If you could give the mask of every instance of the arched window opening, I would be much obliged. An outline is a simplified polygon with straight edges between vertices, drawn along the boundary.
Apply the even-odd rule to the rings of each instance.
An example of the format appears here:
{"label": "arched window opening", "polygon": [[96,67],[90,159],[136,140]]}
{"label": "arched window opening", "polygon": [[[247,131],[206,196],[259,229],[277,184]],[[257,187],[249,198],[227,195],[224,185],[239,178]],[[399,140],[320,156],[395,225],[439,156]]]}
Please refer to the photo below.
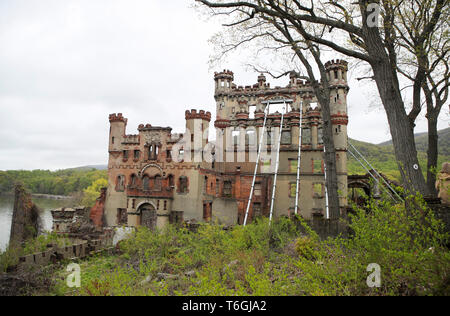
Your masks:
{"label": "arched window opening", "polygon": [[156,175],[154,179],[154,190],[157,191],[161,191],[162,187],[161,175],[160,177],[160,175]]}
{"label": "arched window opening", "polygon": [[168,178],[168,183],[169,187],[174,187],[175,183],[174,185],[174,177],[173,175],[169,175]]}
{"label": "arched window opening", "polygon": [[179,192],[182,193],[187,193],[188,191],[188,178],[184,176],[181,176],[179,179]]}
{"label": "arched window opening", "polygon": [[134,174],[132,174],[130,178],[130,186],[132,187],[136,187],[137,185],[137,176]]}
{"label": "arched window opening", "polygon": [[143,190],[148,191],[150,190],[149,182],[149,178],[148,175],[145,175],[143,179]]}
{"label": "arched window opening", "polygon": [[121,175],[120,174],[117,178],[116,189],[116,191],[124,191],[125,187],[125,176]]}

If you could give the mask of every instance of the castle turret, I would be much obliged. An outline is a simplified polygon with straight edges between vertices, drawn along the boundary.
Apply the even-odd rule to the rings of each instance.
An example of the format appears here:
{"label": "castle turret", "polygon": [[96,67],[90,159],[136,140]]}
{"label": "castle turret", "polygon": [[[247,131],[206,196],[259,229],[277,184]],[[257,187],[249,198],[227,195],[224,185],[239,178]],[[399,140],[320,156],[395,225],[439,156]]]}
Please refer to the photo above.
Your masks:
{"label": "castle turret", "polygon": [[263,88],[265,86],[266,82],[266,77],[262,74],[261,73],[258,77],[258,84],[259,88]]}
{"label": "castle turret", "polygon": [[338,182],[341,183],[339,190],[343,192],[340,203],[342,205],[347,205],[346,198],[347,186],[342,185],[342,183],[346,183],[347,165],[347,151],[348,147],[347,130],[348,121],[347,102],[347,97],[349,89],[347,78],[348,64],[345,60],[333,60],[326,63],[327,75],[331,85],[330,106],[334,142],[336,149],[337,157],[336,155],[337,172],[341,174],[338,178]]}
{"label": "castle turret", "polygon": [[127,119],[123,117],[122,113],[114,114],[109,115],[110,126],[109,145],[109,152],[118,151],[122,150],[121,145],[124,140],[126,132]]}
{"label": "castle turret", "polygon": [[186,126],[186,133],[190,139],[186,139],[186,141],[189,141],[191,150],[194,152],[194,158],[197,162],[197,160],[203,161],[202,157],[195,158],[195,153],[200,153],[200,156],[205,147],[208,143],[209,131],[209,126],[211,119],[211,113],[203,110],[198,111],[194,109],[185,112]]}
{"label": "castle turret", "polygon": [[223,92],[226,92],[231,90],[233,85],[234,75],[232,71],[228,70],[224,70],[224,71],[219,73],[215,73],[214,80],[215,78],[215,84],[216,94]]}
{"label": "castle turret", "polygon": [[327,76],[329,80],[332,89],[330,99],[331,112],[332,116],[334,114],[343,113],[347,114],[347,104],[346,100],[349,89],[347,78],[348,67],[348,63],[343,60],[333,60],[326,63]]}
{"label": "castle turret", "polygon": [[347,96],[349,89],[347,81],[348,63],[343,60],[334,60],[326,63],[327,74],[330,81],[330,84],[332,89],[330,97],[330,105],[332,122],[334,134],[334,138],[336,149],[347,150],[347,127],[348,123],[347,102]]}

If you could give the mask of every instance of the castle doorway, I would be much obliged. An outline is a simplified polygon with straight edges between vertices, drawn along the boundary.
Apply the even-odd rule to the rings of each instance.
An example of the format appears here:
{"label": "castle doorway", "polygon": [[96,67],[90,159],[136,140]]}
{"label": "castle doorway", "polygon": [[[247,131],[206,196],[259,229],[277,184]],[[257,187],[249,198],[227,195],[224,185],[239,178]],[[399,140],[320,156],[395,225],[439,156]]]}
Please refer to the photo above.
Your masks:
{"label": "castle doorway", "polygon": [[141,205],[138,210],[140,214],[140,225],[146,227],[150,229],[154,229],[156,228],[157,220],[157,213],[153,205],[147,203],[142,205]]}

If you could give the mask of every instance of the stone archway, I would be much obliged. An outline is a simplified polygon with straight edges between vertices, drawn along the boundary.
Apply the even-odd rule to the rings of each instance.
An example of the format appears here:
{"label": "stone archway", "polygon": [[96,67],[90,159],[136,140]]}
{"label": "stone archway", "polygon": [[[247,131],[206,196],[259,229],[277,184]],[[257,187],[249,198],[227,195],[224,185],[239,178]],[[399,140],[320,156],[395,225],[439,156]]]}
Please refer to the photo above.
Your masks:
{"label": "stone archway", "polygon": [[157,212],[155,208],[152,204],[148,203],[142,203],[138,208],[138,212],[140,215],[140,226],[144,226],[150,229],[154,229],[156,228],[157,220]]}

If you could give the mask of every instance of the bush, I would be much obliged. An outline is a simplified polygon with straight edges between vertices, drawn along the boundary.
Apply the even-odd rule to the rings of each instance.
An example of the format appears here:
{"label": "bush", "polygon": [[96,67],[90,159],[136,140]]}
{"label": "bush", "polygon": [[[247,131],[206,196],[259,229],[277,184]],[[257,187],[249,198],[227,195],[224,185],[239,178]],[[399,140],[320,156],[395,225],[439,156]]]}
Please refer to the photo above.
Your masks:
{"label": "bush", "polygon": [[[408,197],[406,205],[397,205],[384,201],[372,201],[363,209],[357,209],[351,219],[352,238],[338,238],[321,241],[315,233],[302,221],[306,236],[300,236],[293,221],[282,217],[269,224],[268,219],[260,219],[245,227],[238,226],[226,231],[222,226],[214,224],[202,224],[196,233],[172,226],[160,230],[152,231],[142,227],[138,229],[133,237],[121,243],[122,256],[116,257],[91,259],[82,266],[83,288],[72,294],[85,295],[292,295],[449,295],[450,273],[450,253],[444,246],[448,241],[448,234],[444,233],[443,224],[437,220],[419,196]],[[366,282],[368,275],[367,268],[370,263],[377,263],[381,268],[381,288],[370,288]],[[171,278],[160,278],[161,273],[170,274]]]}

